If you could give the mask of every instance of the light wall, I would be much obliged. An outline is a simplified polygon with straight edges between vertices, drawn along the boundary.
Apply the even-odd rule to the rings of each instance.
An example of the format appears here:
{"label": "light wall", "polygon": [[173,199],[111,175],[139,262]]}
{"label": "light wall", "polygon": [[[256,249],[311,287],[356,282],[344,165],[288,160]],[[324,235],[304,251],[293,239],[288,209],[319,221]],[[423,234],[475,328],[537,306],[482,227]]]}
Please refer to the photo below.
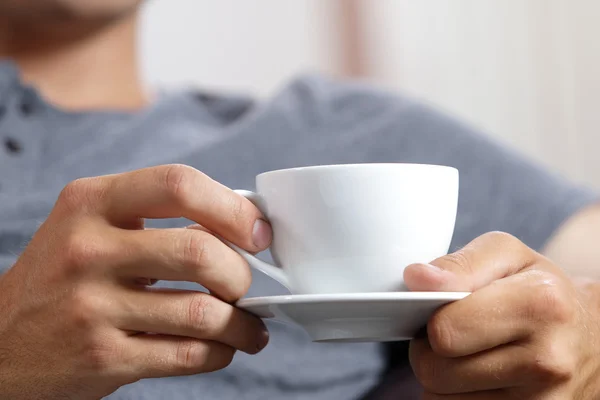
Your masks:
{"label": "light wall", "polygon": [[219,0],[156,0],[149,3],[144,17],[142,41],[144,73],[152,85],[175,86],[191,84],[211,89],[249,91],[265,97],[299,71],[318,70],[333,73],[342,71],[340,50],[339,7],[345,1],[358,3],[363,36],[362,62],[371,81],[421,97],[494,135],[571,178],[600,188],[600,136],[596,133],[600,127],[600,24],[600,2],[595,0]]}
{"label": "light wall", "polygon": [[142,62],[147,81],[154,86],[178,86],[190,84],[210,89],[215,88],[236,91],[250,92],[263,96],[270,94],[294,75],[302,71],[315,70],[335,72],[335,32],[331,30],[327,20],[329,6],[328,1],[318,0],[155,0],[147,3],[142,22]]}
{"label": "light wall", "polygon": [[511,143],[532,156],[572,178],[600,188],[600,161],[597,155],[600,145],[600,80],[598,76],[600,69],[600,1],[590,0],[378,0],[377,6],[363,0],[362,7],[369,33],[368,58],[371,72],[375,80],[422,97],[477,125],[487,132]]}

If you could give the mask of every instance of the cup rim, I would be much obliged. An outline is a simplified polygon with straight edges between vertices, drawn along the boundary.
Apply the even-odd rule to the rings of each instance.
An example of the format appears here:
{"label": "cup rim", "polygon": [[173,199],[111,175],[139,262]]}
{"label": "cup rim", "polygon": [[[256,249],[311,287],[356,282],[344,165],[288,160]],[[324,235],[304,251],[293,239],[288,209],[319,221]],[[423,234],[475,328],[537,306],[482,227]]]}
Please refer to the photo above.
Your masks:
{"label": "cup rim", "polygon": [[323,170],[350,169],[368,169],[393,168],[400,168],[425,169],[452,172],[458,174],[458,169],[454,167],[444,165],[432,164],[408,163],[353,163],[349,164],[328,164],[297,167],[280,169],[262,172],[256,176],[260,177],[292,172],[305,172]]}

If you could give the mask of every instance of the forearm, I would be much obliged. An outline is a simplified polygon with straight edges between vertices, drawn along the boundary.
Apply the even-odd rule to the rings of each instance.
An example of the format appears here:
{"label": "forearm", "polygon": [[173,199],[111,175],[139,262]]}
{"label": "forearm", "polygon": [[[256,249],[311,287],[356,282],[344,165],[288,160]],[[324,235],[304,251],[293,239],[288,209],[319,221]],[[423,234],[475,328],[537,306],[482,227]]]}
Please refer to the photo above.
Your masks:
{"label": "forearm", "polygon": [[572,217],[565,223],[548,243],[542,252],[555,263],[560,266],[572,277],[583,277],[600,280],[600,203],[583,210]]}

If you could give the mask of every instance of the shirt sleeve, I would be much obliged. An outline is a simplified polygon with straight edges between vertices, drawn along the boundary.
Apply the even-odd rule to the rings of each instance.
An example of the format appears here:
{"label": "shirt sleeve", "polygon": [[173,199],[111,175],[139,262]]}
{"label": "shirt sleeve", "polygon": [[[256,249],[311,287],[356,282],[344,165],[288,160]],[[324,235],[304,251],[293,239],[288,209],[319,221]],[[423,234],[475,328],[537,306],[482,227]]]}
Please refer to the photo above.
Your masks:
{"label": "shirt sleeve", "polygon": [[415,104],[398,116],[398,125],[412,137],[403,139],[407,148],[404,154],[416,161],[455,166],[460,172],[459,206],[453,245],[454,249],[461,247],[483,233],[496,230],[507,232],[517,237],[534,250],[541,250],[548,240],[567,219],[582,208],[598,200],[597,194],[587,188],[579,186],[554,173],[514,150],[469,127],[427,107]]}
{"label": "shirt sleeve", "polygon": [[[337,110],[336,123],[345,129],[344,137],[336,144],[338,151],[358,154],[369,162],[389,162],[422,163],[453,166],[460,171],[460,185],[457,221],[451,251],[460,248],[481,234],[492,231],[504,231],[517,237],[534,250],[540,250],[567,219],[583,208],[599,200],[598,194],[586,187],[575,184],[510,147],[429,105],[392,93],[382,91],[355,84],[337,85],[330,109]],[[406,368],[408,341],[384,345],[390,371]],[[350,156],[339,160],[345,162],[361,161]]]}
{"label": "shirt sleeve", "polygon": [[[340,151],[359,154],[368,162],[389,162],[422,163],[453,166],[460,171],[460,184],[458,213],[451,251],[458,249],[480,235],[492,231],[504,231],[517,237],[530,247],[539,251],[567,219],[583,208],[599,200],[597,192],[574,183],[488,135],[426,104],[395,94],[372,89],[361,85],[340,85],[330,108],[340,110],[335,119],[345,130],[343,138],[336,145]],[[397,371],[407,366],[408,341],[384,345],[389,371]],[[339,159],[344,162],[361,161],[359,157],[350,156]]]}
{"label": "shirt sleeve", "polygon": [[548,240],[569,217],[584,207],[599,200],[598,195],[588,188],[577,185],[492,137],[426,104],[403,96],[360,84],[332,84],[325,90],[320,80],[321,93],[327,93],[333,122],[330,131],[343,130],[344,134],[336,137],[337,152],[347,154],[340,161],[424,163],[453,166],[460,171],[459,205],[455,231],[451,250],[456,250],[480,235],[492,231],[503,231],[514,235],[534,250],[541,250]]}

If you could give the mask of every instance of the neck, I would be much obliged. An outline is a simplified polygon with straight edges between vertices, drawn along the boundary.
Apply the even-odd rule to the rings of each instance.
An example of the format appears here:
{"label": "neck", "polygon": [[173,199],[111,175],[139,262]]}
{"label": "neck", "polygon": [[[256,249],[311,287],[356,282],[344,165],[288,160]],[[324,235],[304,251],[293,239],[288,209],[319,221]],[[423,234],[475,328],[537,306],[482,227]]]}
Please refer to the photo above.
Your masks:
{"label": "neck", "polygon": [[47,100],[59,107],[70,110],[116,109],[125,110],[136,110],[146,105],[147,100],[138,71],[136,48],[137,15],[133,13],[119,20],[93,27],[37,30],[33,31],[30,26],[6,23],[0,18],[0,58],[8,58],[14,60],[19,67],[23,79],[38,89]]}

